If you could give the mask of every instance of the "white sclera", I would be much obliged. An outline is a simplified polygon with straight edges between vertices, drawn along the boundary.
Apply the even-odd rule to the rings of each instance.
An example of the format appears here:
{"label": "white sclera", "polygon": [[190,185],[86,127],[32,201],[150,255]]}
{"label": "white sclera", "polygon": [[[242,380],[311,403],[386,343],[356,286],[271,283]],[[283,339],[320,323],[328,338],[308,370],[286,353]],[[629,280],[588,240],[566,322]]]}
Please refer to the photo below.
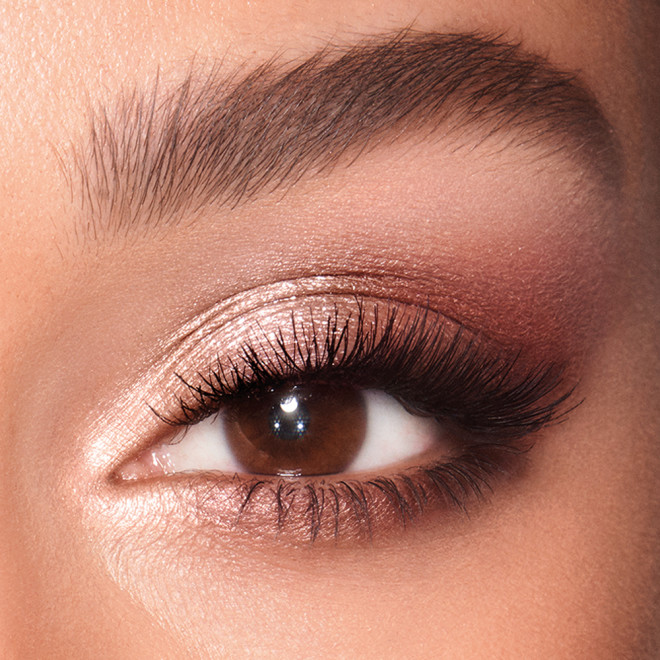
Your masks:
{"label": "white sclera", "polygon": [[396,399],[382,391],[376,390],[365,390],[364,395],[367,409],[367,424],[365,438],[357,455],[345,472],[357,472],[370,470],[395,464],[422,454],[442,442],[446,434],[440,424],[433,418],[420,416],[409,413]]}
{"label": "white sclera", "polygon": [[156,461],[162,465],[164,473],[216,471],[232,472],[243,472],[242,467],[234,457],[225,436],[224,421],[221,413],[209,417],[195,425],[188,428],[169,443],[152,448],[151,453]]}
{"label": "white sclera", "polygon": [[[411,414],[392,396],[377,390],[364,390],[363,394],[367,415],[365,436],[357,456],[342,474],[368,471],[394,465],[414,458],[442,444],[447,437],[443,428],[435,419]],[[152,448],[132,465],[125,466],[123,473],[124,478],[138,478],[142,474],[171,474],[185,472],[219,471],[232,473],[245,471],[233,455],[225,435],[225,427],[222,412],[186,429],[170,442]],[[288,399],[280,404],[285,411],[291,406]]]}

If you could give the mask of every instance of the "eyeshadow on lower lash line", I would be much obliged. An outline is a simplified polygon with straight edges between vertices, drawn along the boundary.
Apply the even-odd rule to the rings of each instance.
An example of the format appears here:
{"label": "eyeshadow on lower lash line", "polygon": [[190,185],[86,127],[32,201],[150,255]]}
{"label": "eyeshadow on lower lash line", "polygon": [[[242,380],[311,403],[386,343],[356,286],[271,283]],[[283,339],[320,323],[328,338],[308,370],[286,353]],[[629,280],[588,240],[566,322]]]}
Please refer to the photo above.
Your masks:
{"label": "eyeshadow on lower lash line", "polygon": [[372,542],[423,524],[428,517],[436,522],[460,520],[478,507],[487,507],[502,482],[520,477],[530,444],[517,442],[476,448],[450,461],[436,461],[384,475],[341,479],[335,476],[300,479],[215,473],[177,476],[179,498],[188,513],[208,532],[230,534],[235,532],[265,539],[276,537],[284,543],[349,542]]}

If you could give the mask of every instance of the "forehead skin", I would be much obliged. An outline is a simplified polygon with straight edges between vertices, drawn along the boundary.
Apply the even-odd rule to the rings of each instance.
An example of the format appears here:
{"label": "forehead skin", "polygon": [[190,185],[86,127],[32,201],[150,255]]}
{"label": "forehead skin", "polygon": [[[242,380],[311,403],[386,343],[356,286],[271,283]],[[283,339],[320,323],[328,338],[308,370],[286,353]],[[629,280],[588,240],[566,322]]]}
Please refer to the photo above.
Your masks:
{"label": "forehead skin", "polygon": [[[161,6],[150,2],[32,3],[20,9],[8,1],[0,7],[0,65],[3,77],[0,99],[0,655],[6,657],[185,657],[191,653],[232,657],[268,653],[370,657],[653,657],[660,646],[659,490],[658,333],[660,318],[658,296],[660,121],[660,60],[658,49],[660,11],[656,2],[400,1],[369,2],[167,2]],[[608,325],[591,366],[589,382],[596,405],[586,410],[570,433],[576,437],[570,453],[551,445],[536,455],[541,475],[531,479],[533,496],[466,524],[438,537],[420,532],[415,549],[406,553],[399,546],[370,556],[318,552],[299,572],[289,556],[279,555],[264,569],[251,555],[195,571],[161,575],[151,560],[148,542],[133,564],[144,567],[143,576],[103,556],[104,529],[79,523],[75,489],[89,477],[78,467],[68,434],[76,427],[62,415],[43,420],[45,443],[22,443],[24,425],[49,406],[43,396],[69,375],[47,367],[52,345],[78,335],[89,301],[79,293],[81,276],[105,294],[138,285],[118,274],[124,266],[117,254],[71,257],[71,193],[59,159],[68,142],[86,129],[89,107],[162,72],[165,78],[181,73],[191,58],[222,58],[227,68],[255,66],[277,54],[288,60],[311,53],[329,41],[342,43],[407,27],[442,32],[478,31],[518,41],[559,68],[576,72],[597,98],[620,144],[624,165],[623,203],[617,221],[601,229],[619,249]],[[238,574],[242,593],[228,596],[217,584]],[[143,248],[152,257],[163,245]]]}

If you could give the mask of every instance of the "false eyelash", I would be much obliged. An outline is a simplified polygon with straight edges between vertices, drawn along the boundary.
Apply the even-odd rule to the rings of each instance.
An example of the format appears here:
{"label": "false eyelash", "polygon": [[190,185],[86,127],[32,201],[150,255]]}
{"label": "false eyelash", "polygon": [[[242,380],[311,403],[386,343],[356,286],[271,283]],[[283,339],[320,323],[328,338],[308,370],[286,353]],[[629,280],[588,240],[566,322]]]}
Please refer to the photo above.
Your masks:
{"label": "false eyelash", "polygon": [[358,388],[378,388],[395,397],[411,412],[450,422],[471,433],[518,439],[564,418],[575,406],[567,410],[565,405],[575,388],[565,386],[563,365],[543,363],[526,366],[521,352],[511,353],[494,348],[493,344],[427,308],[419,308],[412,314],[403,315],[399,306],[388,304],[384,316],[380,311],[381,304],[374,303],[370,315],[363,301],[357,300],[357,313],[342,316],[336,306],[322,324],[312,321],[303,324],[292,315],[288,343],[281,327],[273,338],[260,328],[261,337],[244,343],[235,358],[226,360],[223,366],[220,358],[208,374],[198,373],[199,385],[179,377],[191,396],[178,399],[179,414],[168,416],[154,411],[163,421],[174,426],[189,426],[215,413],[234,397],[250,396],[285,385],[315,382],[344,382]]}

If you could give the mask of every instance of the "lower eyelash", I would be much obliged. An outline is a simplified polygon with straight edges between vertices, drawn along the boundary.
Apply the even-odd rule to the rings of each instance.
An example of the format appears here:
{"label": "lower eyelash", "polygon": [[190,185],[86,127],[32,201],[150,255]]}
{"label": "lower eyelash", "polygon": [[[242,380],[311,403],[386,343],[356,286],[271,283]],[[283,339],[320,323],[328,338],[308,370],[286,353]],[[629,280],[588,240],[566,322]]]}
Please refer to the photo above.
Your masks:
{"label": "lower eyelash", "polygon": [[369,541],[396,525],[401,529],[407,528],[428,511],[458,511],[467,514],[469,502],[484,500],[493,487],[494,478],[507,476],[516,469],[520,457],[531,445],[489,443],[474,446],[449,462],[437,461],[409,468],[396,474],[363,479],[295,479],[201,474],[189,487],[195,498],[195,508],[202,519],[219,526],[244,527],[248,533],[258,530],[259,534],[270,531],[286,540],[312,542],[321,540],[358,539]]}

